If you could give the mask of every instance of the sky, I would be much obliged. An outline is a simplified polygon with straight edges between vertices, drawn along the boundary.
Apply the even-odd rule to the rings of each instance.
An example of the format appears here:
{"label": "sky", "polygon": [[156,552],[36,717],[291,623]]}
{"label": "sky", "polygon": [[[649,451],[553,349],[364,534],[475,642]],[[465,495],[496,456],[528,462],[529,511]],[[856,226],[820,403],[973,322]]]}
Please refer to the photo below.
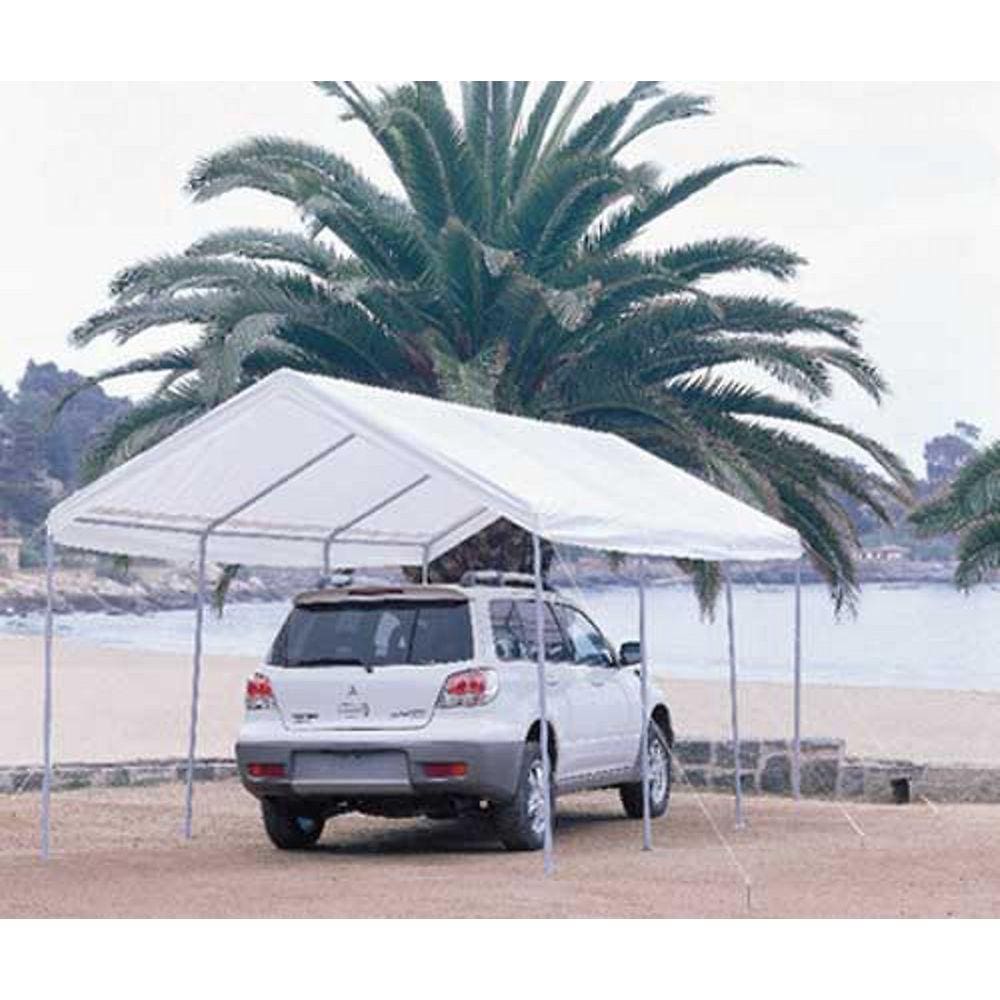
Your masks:
{"label": "sky", "polygon": [[[961,420],[980,425],[986,438],[1000,437],[1000,342],[994,316],[1000,264],[996,235],[1000,215],[1000,84],[753,84],[671,81],[669,87],[713,95],[715,115],[662,128],[635,146],[634,158],[657,163],[666,178],[722,158],[768,153],[795,160],[796,169],[752,169],[733,174],[665,216],[642,239],[649,248],[716,236],[748,235],[780,242],[809,259],[799,277],[786,285],[760,279],[727,280],[718,290],[771,292],[806,304],[845,307],[864,317],[863,346],[887,376],[893,391],[881,407],[844,382],[823,412],[881,438],[923,474],[922,443]],[[148,257],[179,250],[209,231],[236,225],[295,226],[292,211],[262,195],[239,193],[195,206],[181,190],[186,174],[198,158],[251,135],[280,134],[322,144],[349,158],[377,182],[393,188],[395,182],[381,154],[358,124],[341,122],[336,104],[306,83],[117,84],[0,84],[0,203],[6,236],[0,244],[0,292],[5,330],[0,337],[0,384],[11,391],[29,358],[90,372],[191,337],[183,328],[145,334],[125,349],[103,339],[81,350],[67,343],[72,326],[107,303],[107,282],[121,267]],[[138,397],[150,382],[134,378],[109,384],[109,391]],[[600,83],[594,89],[590,104],[620,94],[624,84]]]}

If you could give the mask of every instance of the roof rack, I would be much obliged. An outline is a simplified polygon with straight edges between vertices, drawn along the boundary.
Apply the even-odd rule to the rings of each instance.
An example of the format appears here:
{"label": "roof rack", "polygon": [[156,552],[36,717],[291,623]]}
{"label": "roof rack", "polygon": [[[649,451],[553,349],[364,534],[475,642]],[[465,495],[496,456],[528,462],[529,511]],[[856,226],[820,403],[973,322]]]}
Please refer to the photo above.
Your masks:
{"label": "roof rack", "polygon": [[[462,574],[459,582],[461,586],[488,586],[533,589],[535,585],[534,575],[527,573],[511,572],[496,570],[469,570]],[[543,580],[543,589],[550,591],[555,589],[548,583]]]}

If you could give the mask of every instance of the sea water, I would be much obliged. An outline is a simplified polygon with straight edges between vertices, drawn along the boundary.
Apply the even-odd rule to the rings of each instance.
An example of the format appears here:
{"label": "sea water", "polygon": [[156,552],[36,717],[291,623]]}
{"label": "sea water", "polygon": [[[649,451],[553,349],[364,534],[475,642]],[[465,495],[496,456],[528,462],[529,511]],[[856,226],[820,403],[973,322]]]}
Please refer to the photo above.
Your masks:
{"label": "sea water", "polygon": [[[822,586],[803,586],[803,671],[806,682],[942,689],[1000,690],[1000,590],[984,587],[967,596],[942,583],[907,586],[871,584],[864,588],[857,615],[834,615],[828,593]],[[724,608],[714,622],[701,620],[691,589],[677,586],[651,586],[647,592],[651,657],[655,671],[671,677],[720,680],[728,676]],[[794,594],[792,587],[734,587],[734,602],[740,679],[787,682],[792,676]],[[56,617],[56,634],[73,640],[131,649],[188,653],[192,647],[192,611],[164,611],[146,615],[71,614]],[[206,615],[206,652],[262,658],[289,607],[283,603],[230,604],[221,617]],[[562,591],[595,619],[615,645],[638,636],[638,600],[634,587]],[[10,634],[39,634],[43,623],[39,614],[0,620],[0,631]]]}

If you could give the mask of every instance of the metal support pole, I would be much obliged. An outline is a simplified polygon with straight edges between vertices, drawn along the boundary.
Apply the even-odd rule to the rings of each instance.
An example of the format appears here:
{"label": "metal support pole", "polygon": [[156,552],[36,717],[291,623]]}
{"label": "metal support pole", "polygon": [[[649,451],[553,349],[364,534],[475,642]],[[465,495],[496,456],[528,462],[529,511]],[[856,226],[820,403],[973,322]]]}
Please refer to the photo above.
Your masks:
{"label": "metal support pole", "polygon": [[649,746],[649,694],[645,588],[646,576],[646,560],[643,556],[639,561],[638,570],[640,663],[641,715],[640,760],[640,774],[642,790],[643,820],[643,851],[652,850],[652,837],[650,807],[649,762],[648,758]]}
{"label": "metal support pole", "polygon": [[422,558],[421,583],[425,585],[429,583],[429,547],[425,545],[423,549]]}
{"label": "metal support pole", "polygon": [[184,834],[186,839],[191,839],[193,835],[193,788],[202,658],[202,651],[205,593],[206,560],[208,536],[207,531],[199,539],[197,590],[196,604],[189,738],[186,783],[186,792]]}
{"label": "metal support pole", "polygon": [[45,543],[46,571],[46,603],[44,629],[44,695],[43,718],[43,774],[41,802],[41,855],[44,861],[50,857],[51,830],[50,817],[52,773],[52,731],[53,727],[52,694],[52,663],[54,576],[54,544],[51,536],[46,530]]}
{"label": "metal support pole", "polygon": [[532,533],[536,614],[536,646],[538,701],[540,724],[540,748],[543,768],[545,829],[544,838],[544,873],[549,876],[554,871],[552,839],[551,763],[549,753],[546,691],[547,684],[545,661],[544,622],[545,605],[542,572],[541,545],[538,535]]}
{"label": "metal support pole", "polygon": [[795,573],[794,631],[794,686],[792,784],[793,795],[796,800],[800,799],[801,791],[801,634],[802,630],[801,617],[801,574],[803,557],[796,562]]}
{"label": "metal support pole", "polygon": [[735,824],[738,829],[744,826],[742,793],[741,768],[741,746],[739,732],[737,694],[737,670],[733,602],[732,588],[727,567],[723,564],[722,569],[727,615],[728,646],[730,681],[731,718],[734,764],[735,815]]}

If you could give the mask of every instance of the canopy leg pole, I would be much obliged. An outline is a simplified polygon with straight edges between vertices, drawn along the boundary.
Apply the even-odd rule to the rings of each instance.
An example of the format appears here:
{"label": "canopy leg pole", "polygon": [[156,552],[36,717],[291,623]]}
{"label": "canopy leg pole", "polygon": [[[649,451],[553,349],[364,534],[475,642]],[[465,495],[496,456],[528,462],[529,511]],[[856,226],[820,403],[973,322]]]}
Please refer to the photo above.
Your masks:
{"label": "canopy leg pole", "polygon": [[645,587],[647,562],[644,557],[639,560],[638,571],[640,664],[641,716],[640,759],[640,775],[642,791],[643,819],[643,851],[652,850],[652,834],[650,808],[649,759],[649,693]]}
{"label": "canopy leg pole", "polygon": [[43,763],[43,776],[41,793],[41,858],[46,861],[50,855],[51,827],[52,743],[53,717],[52,704],[53,699],[52,664],[54,584],[54,545],[51,535],[47,530],[45,538],[46,576],[46,601],[44,627]]}
{"label": "canopy leg pole", "polygon": [[323,568],[324,586],[328,586],[330,581],[330,575],[331,571],[330,562],[330,544],[328,540],[325,540],[323,547]]}
{"label": "canopy leg pole", "polygon": [[799,801],[801,794],[801,648],[802,632],[801,583],[802,557],[796,562],[795,575],[794,625],[794,680],[792,786],[794,799]]}
{"label": "canopy leg pole", "polygon": [[424,585],[429,584],[429,547],[425,545],[423,548],[422,558],[421,581]]}
{"label": "canopy leg pole", "polygon": [[549,752],[546,688],[547,684],[545,663],[544,620],[545,607],[540,538],[537,534],[532,533],[536,616],[536,654],[541,753],[544,786],[543,805],[545,824],[543,851],[544,874],[549,875],[554,871],[552,836],[551,764]]}
{"label": "canopy leg pole", "polygon": [[199,540],[197,591],[196,602],[191,702],[186,784],[184,835],[187,840],[193,837],[193,788],[202,658],[202,648],[205,594],[206,558],[208,534],[203,532]]}
{"label": "canopy leg pole", "polygon": [[737,829],[742,828],[744,824],[741,773],[741,746],[739,732],[737,692],[737,669],[733,601],[732,588],[727,565],[722,564],[727,617],[728,647],[730,682],[731,720],[734,763],[735,823]]}

